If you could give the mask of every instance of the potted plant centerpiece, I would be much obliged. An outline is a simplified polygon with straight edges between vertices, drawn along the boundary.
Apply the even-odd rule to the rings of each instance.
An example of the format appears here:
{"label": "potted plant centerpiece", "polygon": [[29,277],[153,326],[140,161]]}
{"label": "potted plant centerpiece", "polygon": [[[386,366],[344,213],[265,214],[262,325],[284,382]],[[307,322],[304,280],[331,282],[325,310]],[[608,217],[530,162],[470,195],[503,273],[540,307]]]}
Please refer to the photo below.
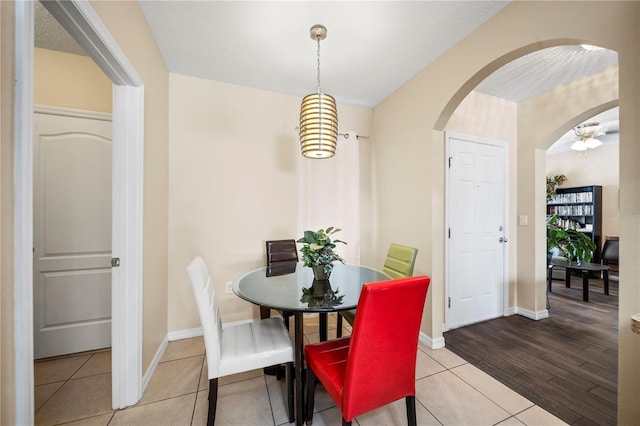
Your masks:
{"label": "potted plant centerpiece", "polygon": [[325,229],[321,229],[317,231],[305,231],[303,237],[296,241],[303,244],[301,249],[303,265],[312,268],[316,280],[327,280],[333,268],[333,262],[338,261],[344,264],[344,260],[333,250],[336,248],[336,243],[341,243],[346,244],[346,242],[336,239],[332,241],[331,236],[342,229],[331,227]]}

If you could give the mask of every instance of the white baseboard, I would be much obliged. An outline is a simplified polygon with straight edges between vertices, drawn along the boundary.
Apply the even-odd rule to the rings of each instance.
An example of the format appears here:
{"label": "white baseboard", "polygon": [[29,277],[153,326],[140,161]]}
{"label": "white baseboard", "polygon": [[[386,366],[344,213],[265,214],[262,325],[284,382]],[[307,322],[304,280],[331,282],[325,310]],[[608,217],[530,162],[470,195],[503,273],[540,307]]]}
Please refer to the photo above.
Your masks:
{"label": "white baseboard", "polygon": [[549,317],[549,313],[547,309],[545,309],[538,311],[533,311],[520,307],[516,307],[515,309],[515,313],[526,317],[535,320],[539,320],[544,319]]}
{"label": "white baseboard", "polygon": [[168,343],[168,336],[165,336],[161,344],[155,354],[148,368],[143,377],[142,390],[143,395],[156,369],[158,364],[164,353],[167,347]]}
{"label": "white baseboard", "polygon": [[445,342],[444,337],[439,337],[435,339],[433,339],[429,336],[425,334],[422,332],[420,332],[419,337],[419,342],[424,345],[432,349],[436,349],[440,348],[445,347]]}
{"label": "white baseboard", "polygon": [[[186,329],[181,330],[171,331],[167,334],[167,338],[168,342],[170,342],[184,339],[196,337],[203,336],[203,331],[201,326],[196,328]],[[222,328],[234,325],[238,325],[249,322],[254,320],[249,319],[247,320],[243,320],[231,322],[223,323]]]}
{"label": "white baseboard", "polygon": [[203,332],[202,327],[196,327],[198,328],[186,329],[182,330],[172,331],[168,333],[168,340],[169,342],[195,337],[202,336]]}

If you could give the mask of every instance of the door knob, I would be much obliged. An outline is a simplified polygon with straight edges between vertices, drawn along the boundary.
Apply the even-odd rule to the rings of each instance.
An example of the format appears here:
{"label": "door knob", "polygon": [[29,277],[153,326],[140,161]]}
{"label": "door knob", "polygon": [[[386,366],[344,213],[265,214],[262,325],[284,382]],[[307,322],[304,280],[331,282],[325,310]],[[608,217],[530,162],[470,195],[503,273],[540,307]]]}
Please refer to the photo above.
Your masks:
{"label": "door knob", "polygon": [[501,237],[499,239],[500,244],[501,243],[505,243],[509,240],[507,238]]}

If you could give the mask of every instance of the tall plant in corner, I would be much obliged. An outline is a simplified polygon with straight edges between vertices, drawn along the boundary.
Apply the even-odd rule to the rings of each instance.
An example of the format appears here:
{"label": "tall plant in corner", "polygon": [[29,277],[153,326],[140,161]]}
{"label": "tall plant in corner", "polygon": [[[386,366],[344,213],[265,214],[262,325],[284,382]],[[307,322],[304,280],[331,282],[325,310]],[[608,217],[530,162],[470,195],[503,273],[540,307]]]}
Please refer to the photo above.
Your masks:
{"label": "tall plant in corner", "polygon": [[333,262],[338,261],[344,264],[344,260],[335,252],[336,243],[346,244],[346,242],[337,239],[332,240],[330,236],[342,230],[333,226],[325,229],[321,229],[315,232],[309,230],[304,232],[304,236],[296,241],[303,244],[301,249],[302,259],[304,266],[313,268],[315,279],[328,279],[333,267]]}

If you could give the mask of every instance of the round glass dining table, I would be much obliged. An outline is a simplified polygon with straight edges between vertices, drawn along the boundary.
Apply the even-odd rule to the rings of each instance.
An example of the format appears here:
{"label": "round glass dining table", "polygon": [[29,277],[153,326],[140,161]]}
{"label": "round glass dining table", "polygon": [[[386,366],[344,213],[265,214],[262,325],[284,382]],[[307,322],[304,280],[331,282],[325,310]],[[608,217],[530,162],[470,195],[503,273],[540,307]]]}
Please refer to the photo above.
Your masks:
{"label": "round glass dining table", "polygon": [[[320,312],[321,330],[326,330],[326,313],[356,308],[362,287],[365,283],[381,281],[390,279],[385,273],[365,266],[335,263],[328,281],[315,281],[312,269],[299,263],[292,263],[287,266],[275,268],[264,267],[249,272],[234,280],[232,285],[233,291],[237,296],[252,303],[290,312],[294,315],[295,321],[294,343],[295,347],[295,359],[294,366],[296,379],[303,376],[303,313]],[[303,414],[304,390],[301,380],[295,380],[296,425],[300,425],[304,422]]]}
{"label": "round glass dining table", "polygon": [[314,281],[312,268],[302,266],[302,263],[292,263],[290,270],[280,269],[260,268],[245,274],[233,282],[233,292],[239,297],[252,303],[288,311],[319,312],[330,312],[356,308],[362,285],[366,283],[389,279],[388,275],[374,269],[363,266],[336,263],[328,281]]}

